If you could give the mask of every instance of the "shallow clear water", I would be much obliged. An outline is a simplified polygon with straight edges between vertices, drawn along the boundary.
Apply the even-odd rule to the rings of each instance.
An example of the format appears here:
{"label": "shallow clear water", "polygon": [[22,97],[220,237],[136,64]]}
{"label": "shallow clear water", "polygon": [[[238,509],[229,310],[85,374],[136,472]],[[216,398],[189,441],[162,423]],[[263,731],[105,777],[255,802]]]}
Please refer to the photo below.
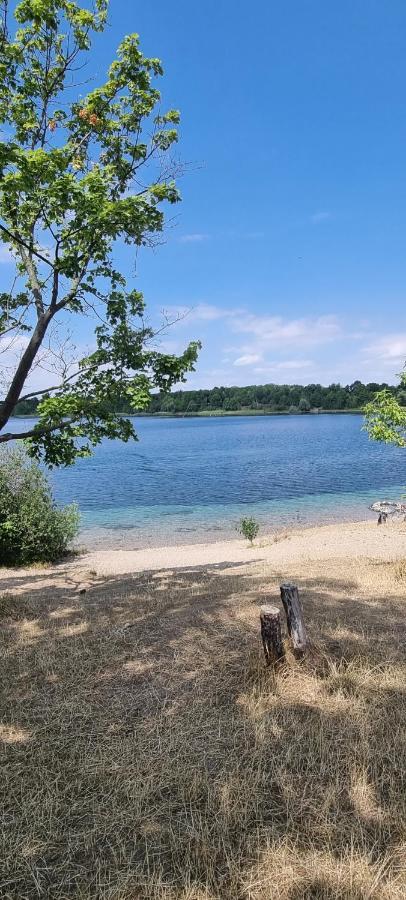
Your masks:
{"label": "shallow clear water", "polygon": [[[82,514],[83,540],[92,545],[139,547],[152,544],[207,540],[235,534],[235,524],[242,515],[255,515],[266,530],[288,525],[366,518],[369,502],[385,497],[397,497],[404,491],[406,462],[405,451],[371,442],[362,430],[362,416],[324,414],[305,416],[245,417],[173,419],[137,419],[140,442],[127,444],[105,441],[90,459],[80,460],[71,468],[54,471],[52,477],[56,499],[63,503],[77,500]],[[20,419],[17,426],[23,430],[26,424]]]}

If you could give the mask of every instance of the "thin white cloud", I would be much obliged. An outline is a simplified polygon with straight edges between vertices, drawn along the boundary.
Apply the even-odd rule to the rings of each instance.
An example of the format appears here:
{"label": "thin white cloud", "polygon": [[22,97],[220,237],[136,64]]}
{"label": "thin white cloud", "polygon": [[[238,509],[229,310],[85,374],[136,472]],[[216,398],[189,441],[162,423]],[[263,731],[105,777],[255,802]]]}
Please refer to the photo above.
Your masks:
{"label": "thin white cloud", "polygon": [[241,366],[247,366],[252,365],[262,360],[260,354],[246,354],[248,355],[243,355],[234,361],[233,365],[238,367]]}
{"label": "thin white cloud", "polygon": [[230,309],[219,307],[211,304],[201,303],[194,306],[173,306],[167,307],[163,312],[170,317],[182,317],[181,321],[189,323],[193,321],[217,321],[223,319],[228,319],[243,315],[243,310],[239,309]]}
{"label": "thin white cloud", "polygon": [[406,333],[401,333],[396,335],[390,334],[376,340],[362,350],[373,358],[393,363],[394,362],[402,362],[406,360]]}
{"label": "thin white cloud", "polygon": [[208,304],[202,303],[191,309],[191,315],[193,318],[207,321],[215,321],[221,319],[229,318],[235,315],[239,311],[231,309],[227,309]]}
{"label": "thin white cloud", "polygon": [[203,242],[209,239],[209,235],[205,233],[191,233],[187,234],[179,236],[179,243],[198,243]]}
{"label": "thin white cloud", "polygon": [[164,338],[164,339],[157,341],[157,348],[159,352],[164,353],[170,355],[180,355],[184,351],[185,347],[185,341],[180,339],[174,340]]}
{"label": "thin white cloud", "polygon": [[[200,355],[197,372],[188,378],[188,384],[206,386],[273,382],[278,383],[317,382],[328,384],[333,382],[350,383],[358,378],[365,381],[385,381],[394,382],[406,359],[406,331],[396,334],[383,334],[373,330],[374,321],[360,322],[352,318],[347,321],[334,314],[296,317],[257,314],[247,308],[234,309],[202,302],[196,305],[182,321],[190,324],[189,332],[192,337],[202,337],[204,348]],[[222,369],[211,369],[210,365],[218,361]],[[176,312],[188,312],[187,307],[177,307]]]}
{"label": "thin white cloud", "polygon": [[234,346],[226,345],[222,348],[224,353],[234,352],[240,356],[251,355],[263,355],[264,349],[310,346],[326,344],[342,336],[342,328],[336,315],[329,315],[291,319],[275,316],[256,315],[243,308],[228,308],[202,302],[192,306],[169,306],[163,312],[169,317],[181,317],[180,324],[201,321],[211,322],[223,320],[233,334],[242,334],[251,335],[256,345]]}
{"label": "thin white cloud", "polygon": [[[231,326],[235,332],[251,334],[256,337],[259,344],[262,348],[270,347],[295,346],[311,346],[328,343],[336,339],[341,333],[341,328],[336,315],[327,315],[316,318],[286,319],[279,317],[258,316],[252,314],[234,319]],[[244,348],[244,352],[250,352],[249,348]],[[258,352],[257,348],[251,352]]]}

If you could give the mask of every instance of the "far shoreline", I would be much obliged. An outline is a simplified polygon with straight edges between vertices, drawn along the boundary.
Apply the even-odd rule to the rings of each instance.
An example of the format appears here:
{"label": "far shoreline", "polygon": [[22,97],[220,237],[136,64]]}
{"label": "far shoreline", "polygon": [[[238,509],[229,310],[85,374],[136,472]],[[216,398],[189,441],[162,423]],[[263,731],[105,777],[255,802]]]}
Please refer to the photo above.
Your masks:
{"label": "far shoreline", "polygon": [[[133,412],[121,412],[117,415],[127,418],[175,419],[190,418],[215,418],[250,417],[270,417],[279,416],[300,417],[331,415],[363,415],[363,409],[313,409],[305,412],[284,410],[260,410],[247,408],[239,410],[206,410],[194,412],[162,412],[152,413],[139,411]],[[17,413],[12,416],[13,419],[38,419],[38,415],[32,414],[23,414]]]}

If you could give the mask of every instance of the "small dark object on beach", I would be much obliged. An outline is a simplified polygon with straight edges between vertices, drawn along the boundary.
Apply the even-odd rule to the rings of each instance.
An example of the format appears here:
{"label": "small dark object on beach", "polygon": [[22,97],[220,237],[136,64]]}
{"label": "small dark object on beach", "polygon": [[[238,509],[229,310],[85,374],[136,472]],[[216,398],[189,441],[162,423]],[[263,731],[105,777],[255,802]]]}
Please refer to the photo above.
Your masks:
{"label": "small dark object on beach", "polygon": [[374,512],[378,513],[378,519],[377,524],[380,525],[387,523],[388,518],[404,517],[406,521],[406,504],[401,502],[386,500],[383,501],[377,501],[370,505],[369,509]]}

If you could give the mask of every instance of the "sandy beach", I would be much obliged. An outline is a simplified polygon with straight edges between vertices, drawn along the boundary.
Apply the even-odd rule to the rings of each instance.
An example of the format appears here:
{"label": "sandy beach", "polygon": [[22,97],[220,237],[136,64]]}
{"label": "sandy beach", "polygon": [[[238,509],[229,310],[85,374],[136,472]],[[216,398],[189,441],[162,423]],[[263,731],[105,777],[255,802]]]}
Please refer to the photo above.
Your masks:
{"label": "sandy beach", "polygon": [[134,550],[105,550],[85,551],[55,566],[23,569],[0,569],[0,591],[13,591],[30,590],[30,583],[49,585],[71,587],[76,584],[96,584],[99,578],[137,574],[150,571],[166,570],[171,571],[216,566],[224,564],[246,565],[260,569],[276,568],[288,576],[291,569],[303,565],[306,569],[318,560],[328,569],[333,560],[347,567],[360,559],[396,560],[404,557],[406,553],[406,523],[398,522],[379,527],[374,522],[344,523],[291,530],[283,530],[257,540],[251,548],[244,539],[193,544],[184,544]]}
{"label": "sandy beach", "polygon": [[370,522],[337,524],[292,530],[286,529],[264,538],[259,537],[251,548],[244,539],[143,549],[138,551],[97,551],[86,554],[80,562],[77,568],[89,567],[101,574],[121,574],[159,569],[166,567],[173,569],[227,563],[250,563],[254,562],[287,567],[300,561],[327,560],[333,557],[351,559],[361,557],[396,558],[405,554],[406,526],[397,525],[377,528],[376,522]]}

